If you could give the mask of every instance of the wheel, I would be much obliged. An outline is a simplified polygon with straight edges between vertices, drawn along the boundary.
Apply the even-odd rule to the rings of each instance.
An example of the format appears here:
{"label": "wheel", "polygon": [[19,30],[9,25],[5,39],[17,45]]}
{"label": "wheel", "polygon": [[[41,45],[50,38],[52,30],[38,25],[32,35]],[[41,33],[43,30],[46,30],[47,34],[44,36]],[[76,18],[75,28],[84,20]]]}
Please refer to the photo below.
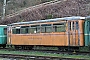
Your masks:
{"label": "wheel", "polygon": [[66,48],[64,47],[58,47],[58,50],[61,51],[66,51]]}
{"label": "wheel", "polygon": [[79,51],[79,47],[68,47],[68,51],[73,51],[71,52],[75,51]]}
{"label": "wheel", "polygon": [[13,46],[16,48],[14,49],[19,49],[19,46],[15,46],[17,45]]}
{"label": "wheel", "polygon": [[32,46],[21,46],[21,49],[24,50],[30,50],[34,47]]}
{"label": "wheel", "polygon": [[7,46],[5,45],[1,46],[4,48]]}
{"label": "wheel", "polygon": [[24,50],[25,50],[25,46],[21,46],[21,49]]}
{"label": "wheel", "polygon": [[29,50],[31,50],[33,47],[34,46],[29,46]]}

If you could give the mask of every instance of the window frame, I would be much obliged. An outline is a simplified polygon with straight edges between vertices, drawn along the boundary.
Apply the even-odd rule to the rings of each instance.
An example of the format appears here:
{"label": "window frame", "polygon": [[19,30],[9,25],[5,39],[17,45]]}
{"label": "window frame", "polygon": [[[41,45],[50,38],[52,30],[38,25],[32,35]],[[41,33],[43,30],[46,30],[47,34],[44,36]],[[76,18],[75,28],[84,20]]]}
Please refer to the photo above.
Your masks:
{"label": "window frame", "polygon": [[[52,33],[53,32],[52,29],[52,24],[41,24],[41,33]],[[48,32],[47,29],[49,27],[51,27],[51,31]],[[44,32],[42,32],[43,30],[42,29],[44,26]]]}
{"label": "window frame", "polygon": [[[54,23],[53,26],[53,32],[66,32],[66,22],[63,22],[59,23]],[[57,31],[59,27],[61,30],[62,27],[64,27],[64,30],[58,31]],[[60,27],[61,27],[61,28],[60,28]]]}

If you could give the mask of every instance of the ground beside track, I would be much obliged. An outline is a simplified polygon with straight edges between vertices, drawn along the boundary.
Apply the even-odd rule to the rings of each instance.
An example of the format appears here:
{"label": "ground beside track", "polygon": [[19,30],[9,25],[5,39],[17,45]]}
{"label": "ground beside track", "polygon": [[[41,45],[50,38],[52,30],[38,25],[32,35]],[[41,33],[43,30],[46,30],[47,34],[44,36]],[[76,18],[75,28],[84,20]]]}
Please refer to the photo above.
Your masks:
{"label": "ground beside track", "polygon": [[0,54],[17,54],[26,55],[30,55],[43,56],[49,56],[56,57],[69,58],[78,58],[83,59],[90,60],[90,56],[88,55],[75,55],[63,54],[50,53],[46,53],[38,51],[30,51],[32,52],[28,51],[30,52],[22,51],[13,51],[9,50],[11,51],[7,50],[0,50]]}

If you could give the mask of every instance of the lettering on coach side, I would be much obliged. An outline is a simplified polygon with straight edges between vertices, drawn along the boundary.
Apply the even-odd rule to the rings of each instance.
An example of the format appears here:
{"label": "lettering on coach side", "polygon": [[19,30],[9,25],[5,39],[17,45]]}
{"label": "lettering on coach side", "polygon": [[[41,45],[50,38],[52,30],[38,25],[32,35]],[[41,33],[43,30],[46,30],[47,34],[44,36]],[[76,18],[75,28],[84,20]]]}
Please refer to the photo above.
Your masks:
{"label": "lettering on coach side", "polygon": [[38,38],[34,37],[28,38],[30,40],[42,40],[42,38],[36,37]]}

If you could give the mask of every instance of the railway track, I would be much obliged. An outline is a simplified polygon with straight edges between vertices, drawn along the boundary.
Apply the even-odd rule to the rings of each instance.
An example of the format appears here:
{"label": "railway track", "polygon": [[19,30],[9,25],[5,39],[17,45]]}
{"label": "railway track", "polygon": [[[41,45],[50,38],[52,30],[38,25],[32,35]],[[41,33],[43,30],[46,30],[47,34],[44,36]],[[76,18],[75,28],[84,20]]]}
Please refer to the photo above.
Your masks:
{"label": "railway track", "polygon": [[38,49],[26,50],[19,50],[6,48],[4,49],[0,48],[0,50],[10,51],[14,51],[27,52],[41,52],[46,53],[59,54],[63,54],[76,55],[90,55],[90,52],[82,51],[64,51],[52,50],[44,50]]}
{"label": "railway track", "polygon": [[28,59],[41,60],[84,60],[86,59],[81,59],[71,58],[67,58],[57,57],[45,56],[36,56],[32,55],[34,56],[30,55],[22,55],[10,54],[0,54],[0,58],[7,58],[20,59]]}
{"label": "railway track", "polygon": [[66,51],[62,51],[52,50],[21,50],[19,51],[24,51],[28,52],[32,51],[32,52],[36,51],[45,53],[58,54],[62,54],[75,55],[85,55],[90,56],[90,52],[84,52],[86,51],[81,52],[69,51],[70,52]]}
{"label": "railway track", "polygon": [[83,52],[77,51],[47,51],[47,53],[51,53],[50,52],[52,53],[63,54],[76,55],[90,55],[90,52],[82,51]]}

